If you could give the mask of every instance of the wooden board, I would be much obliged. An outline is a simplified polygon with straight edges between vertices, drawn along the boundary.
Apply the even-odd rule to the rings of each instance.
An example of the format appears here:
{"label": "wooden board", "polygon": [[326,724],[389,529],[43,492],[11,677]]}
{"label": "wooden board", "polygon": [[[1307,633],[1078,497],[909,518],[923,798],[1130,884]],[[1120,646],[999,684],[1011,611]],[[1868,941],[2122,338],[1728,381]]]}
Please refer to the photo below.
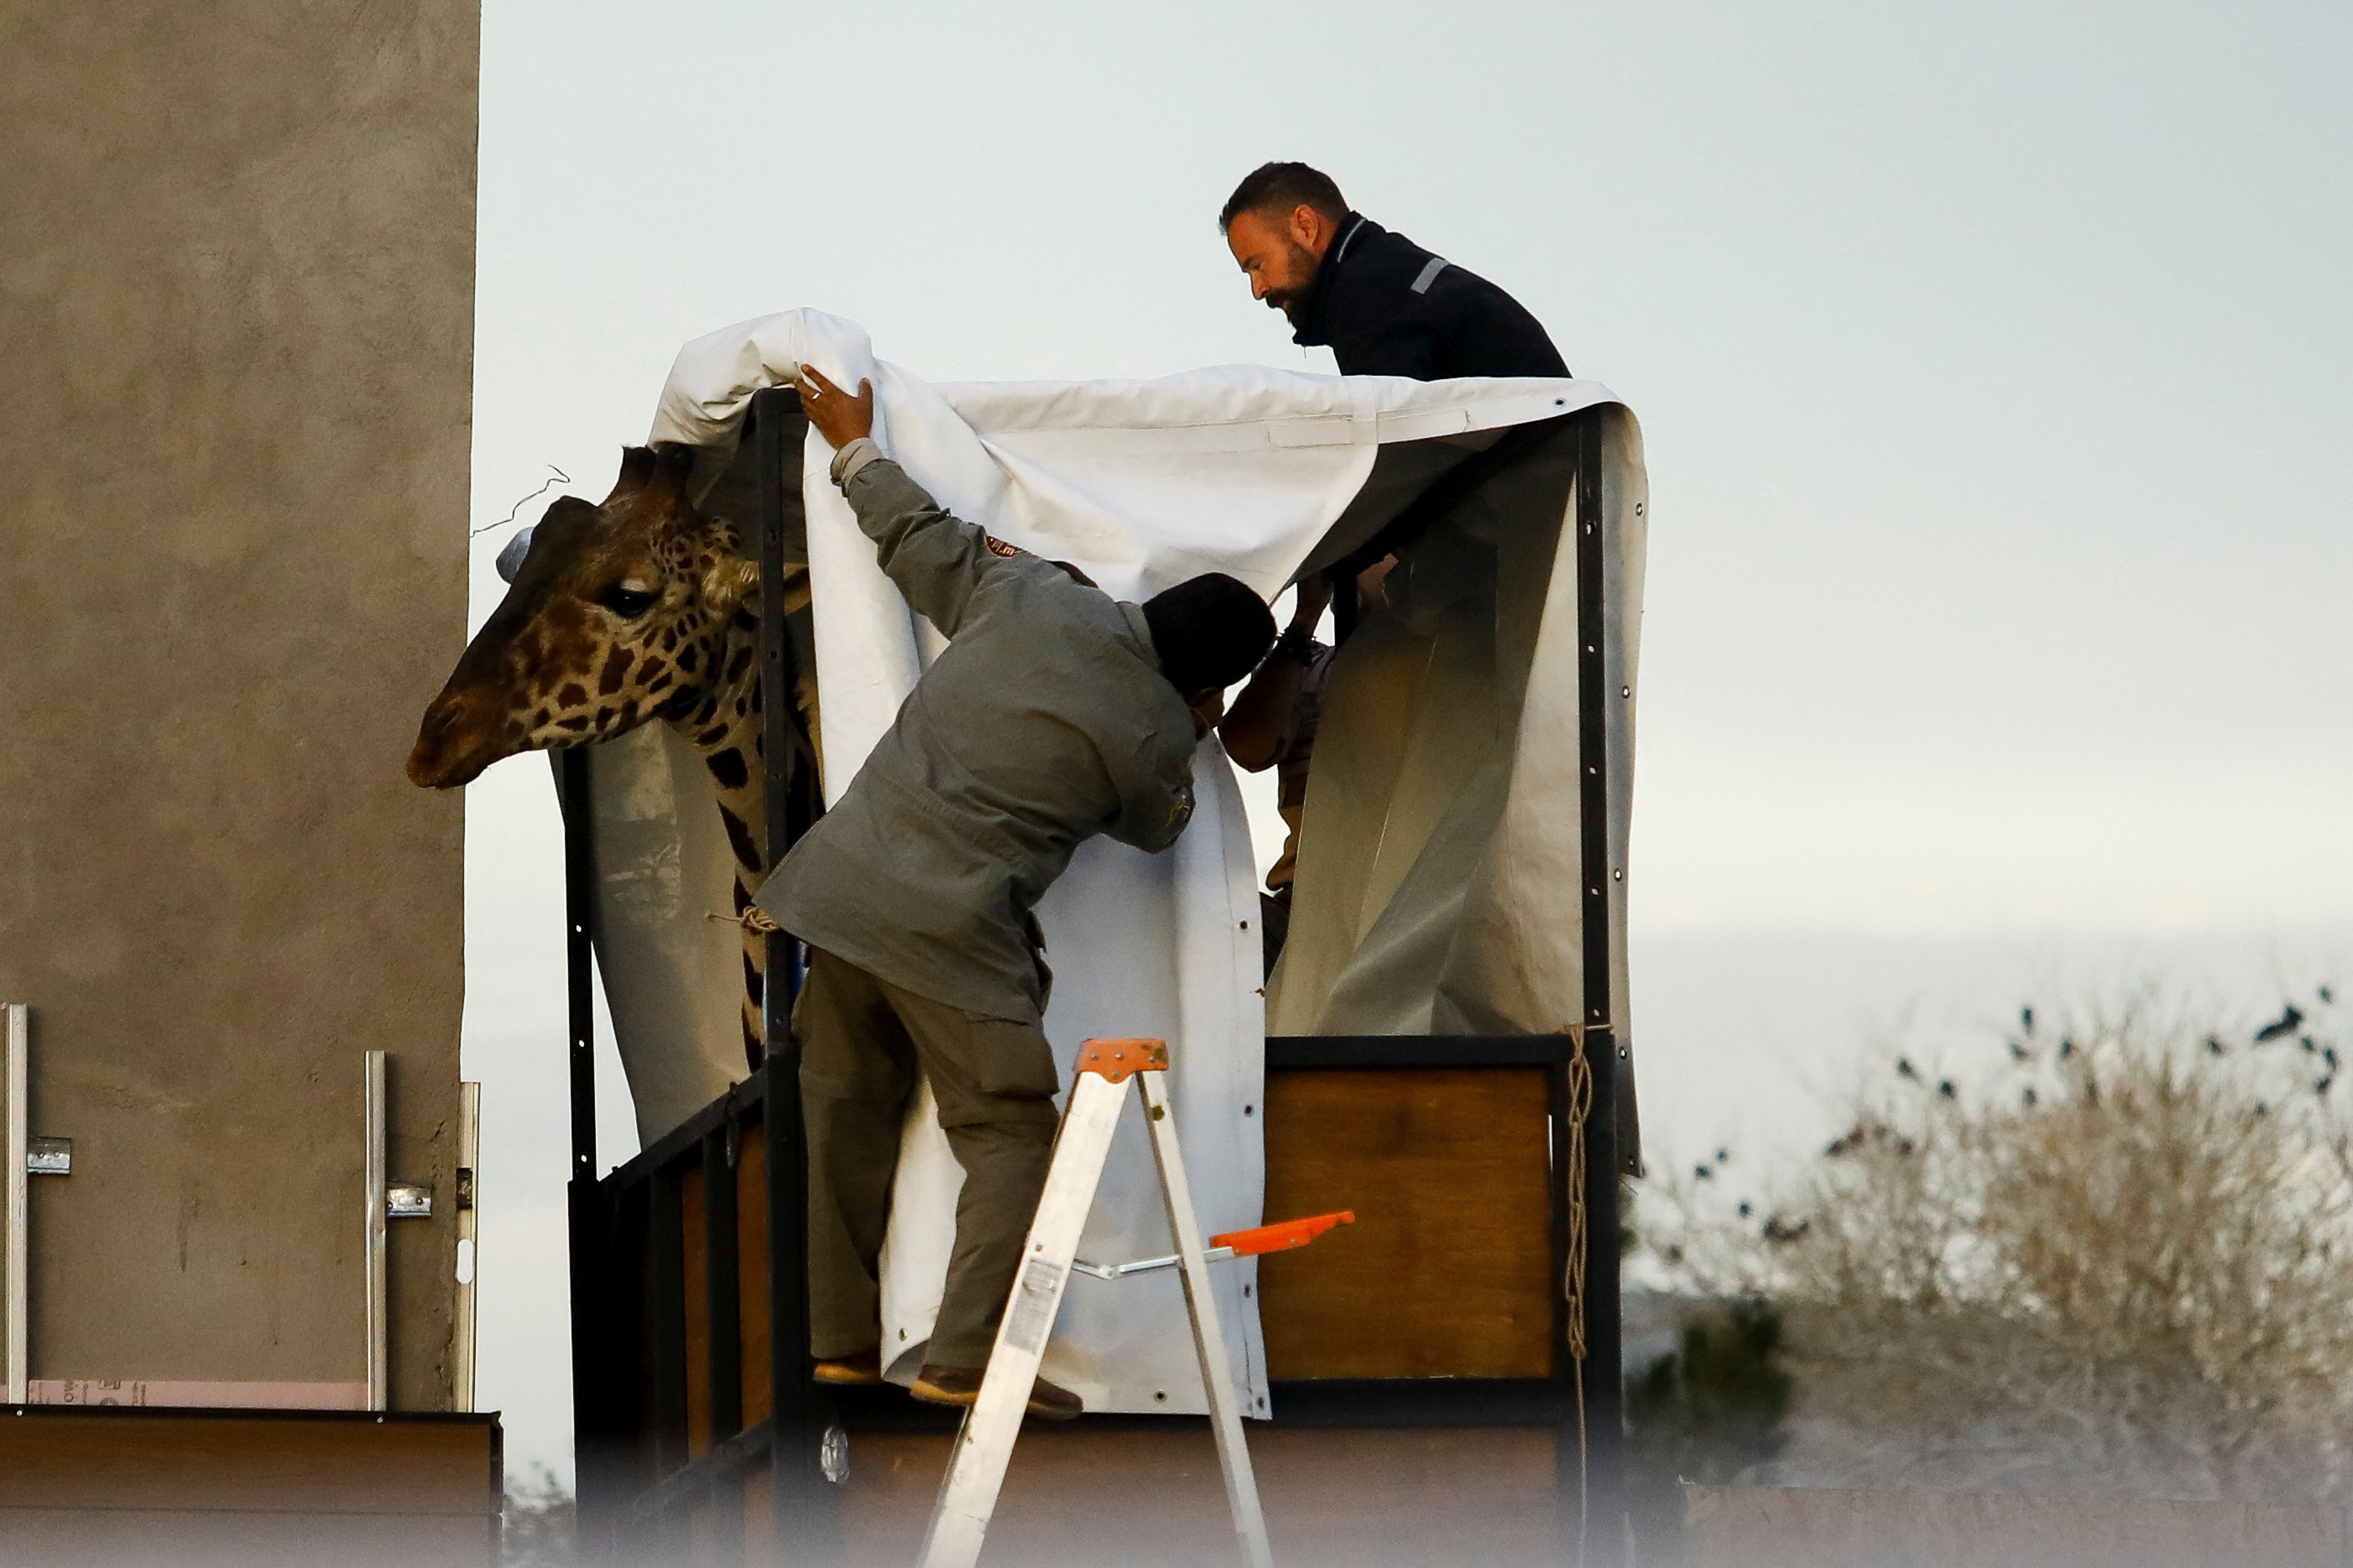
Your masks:
{"label": "wooden board", "polygon": [[681,1272],[683,1308],[685,1398],[687,1454],[690,1458],[706,1452],[712,1446],[710,1369],[709,1261],[706,1236],[703,1171],[698,1166],[686,1170],[680,1178]]}
{"label": "wooden board", "polygon": [[1261,1259],[1259,1289],[1270,1375],[1275,1379],[1420,1377],[1540,1377],[1553,1374],[1547,1074],[1541,1068],[1271,1070],[1266,1086],[1266,1214],[1271,1220],[1352,1208],[1358,1218],[1304,1249]]}
{"label": "wooden board", "polygon": [[770,1277],[768,1266],[768,1188],[764,1129],[754,1121],[742,1131],[737,1171],[737,1230],[742,1400],[744,1425],[748,1428],[768,1418],[772,1411]]}
{"label": "wooden board", "polygon": [[[1553,1433],[1543,1429],[1335,1430],[1270,1429],[1253,1425],[1249,1435],[1276,1557],[1287,1568],[1538,1564],[1556,1568]],[[1033,1421],[1022,1430],[988,1542],[985,1563],[1033,1565],[1220,1563],[1239,1560],[1211,1440],[1204,1422],[1172,1418],[1138,1430],[1069,1430]],[[845,1564],[895,1568],[914,1559],[952,1439],[945,1434],[856,1433],[850,1439],[851,1472],[841,1499]]]}
{"label": "wooden board", "polygon": [[495,1416],[380,1416],[361,1413],[25,1409],[0,1415],[0,1564],[117,1563],[124,1562],[392,1564],[480,1568],[495,1559],[502,1485],[500,1432]]}

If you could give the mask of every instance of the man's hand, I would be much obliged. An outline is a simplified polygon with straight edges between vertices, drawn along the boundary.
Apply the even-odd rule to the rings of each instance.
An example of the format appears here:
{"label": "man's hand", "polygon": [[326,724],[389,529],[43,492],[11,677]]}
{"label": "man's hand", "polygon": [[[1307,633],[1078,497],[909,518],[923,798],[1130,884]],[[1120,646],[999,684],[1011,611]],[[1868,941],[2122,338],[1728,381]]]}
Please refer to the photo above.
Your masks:
{"label": "man's hand", "polygon": [[874,402],[871,382],[862,380],[855,396],[842,391],[811,365],[803,364],[799,368],[802,405],[810,424],[837,450],[860,438],[871,436]]}
{"label": "man's hand", "polygon": [[1304,631],[1312,636],[1333,598],[1329,577],[1321,572],[1298,583],[1294,610],[1291,622],[1291,629]]}

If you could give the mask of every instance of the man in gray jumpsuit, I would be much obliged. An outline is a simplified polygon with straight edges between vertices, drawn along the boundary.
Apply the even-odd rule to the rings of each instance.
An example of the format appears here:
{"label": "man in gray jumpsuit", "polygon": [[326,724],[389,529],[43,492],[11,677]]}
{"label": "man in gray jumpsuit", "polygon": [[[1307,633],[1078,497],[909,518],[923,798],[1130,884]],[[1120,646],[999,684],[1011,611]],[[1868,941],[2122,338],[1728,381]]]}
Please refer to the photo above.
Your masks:
{"label": "man in gray jumpsuit", "polygon": [[[942,1127],[965,1174],[944,1300],[913,1394],[936,1404],[970,1405],[976,1397],[1045,1176],[1056,1125],[1057,1069],[1040,1023],[1048,982],[1033,907],[1082,841],[1100,832],[1151,853],[1171,846],[1192,815],[1191,754],[1221,710],[1222,691],[1254,668],[1274,639],[1272,616],[1250,588],[1220,574],[1191,578],[1141,605],[1113,600],[1071,569],[1008,546],[945,511],[873,443],[871,386],[852,396],[805,366],[804,404],[812,425],[838,450],[831,471],[906,602],[949,639],[839,799],[795,846],[758,896],[761,907],[810,947],[810,968],[794,1012],[809,1147],[811,1346],[820,1380],[846,1384],[881,1381],[878,1264],[906,1108],[920,1072],[932,1082]],[[1041,1415],[1078,1415],[1078,1397],[1039,1379],[1029,1407]]]}

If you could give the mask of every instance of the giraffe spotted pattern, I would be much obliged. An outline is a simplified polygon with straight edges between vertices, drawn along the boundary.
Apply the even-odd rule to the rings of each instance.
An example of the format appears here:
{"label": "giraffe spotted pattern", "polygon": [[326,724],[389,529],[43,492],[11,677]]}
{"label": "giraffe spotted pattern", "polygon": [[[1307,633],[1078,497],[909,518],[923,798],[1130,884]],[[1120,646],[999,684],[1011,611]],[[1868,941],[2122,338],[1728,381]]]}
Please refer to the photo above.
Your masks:
{"label": "giraffe spotted pattern", "polygon": [[[702,513],[687,496],[691,447],[627,448],[615,489],[600,505],[566,496],[547,509],[505,598],[477,634],[424,716],[406,771],[420,787],[458,788],[507,755],[600,742],[657,718],[669,723],[702,754],[735,863],[733,911],[740,920],[768,872],[761,688],[757,674],[757,572],[733,523]],[[762,1054],[766,938],[744,930],[743,1026],[747,1064],[757,1067]],[[815,685],[804,675],[797,693],[797,733],[805,755],[813,757]],[[807,605],[807,574],[791,568],[786,584],[787,614]]]}

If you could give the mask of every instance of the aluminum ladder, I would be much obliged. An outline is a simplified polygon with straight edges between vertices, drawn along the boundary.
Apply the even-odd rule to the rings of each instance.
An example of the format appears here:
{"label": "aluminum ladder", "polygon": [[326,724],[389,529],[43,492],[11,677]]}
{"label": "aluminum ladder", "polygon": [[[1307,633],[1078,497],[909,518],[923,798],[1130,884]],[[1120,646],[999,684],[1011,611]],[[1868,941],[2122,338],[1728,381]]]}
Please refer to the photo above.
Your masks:
{"label": "aluminum ladder", "polygon": [[[1250,1568],[1272,1568],[1269,1541],[1207,1267],[1213,1260],[1300,1247],[1334,1225],[1353,1222],[1353,1213],[1330,1215],[1217,1237],[1205,1247],[1183,1163],[1166,1083],[1167,1052],[1164,1040],[1134,1038],[1086,1041],[1023,1258],[976,1400],[964,1415],[919,1559],[923,1568],[975,1568],[1065,1288],[1073,1270],[1108,1279],[1170,1267],[1178,1268],[1234,1527]],[[1076,1250],[1096,1193],[1131,1078],[1140,1091],[1176,1254],[1131,1263],[1098,1266],[1077,1258]]]}

